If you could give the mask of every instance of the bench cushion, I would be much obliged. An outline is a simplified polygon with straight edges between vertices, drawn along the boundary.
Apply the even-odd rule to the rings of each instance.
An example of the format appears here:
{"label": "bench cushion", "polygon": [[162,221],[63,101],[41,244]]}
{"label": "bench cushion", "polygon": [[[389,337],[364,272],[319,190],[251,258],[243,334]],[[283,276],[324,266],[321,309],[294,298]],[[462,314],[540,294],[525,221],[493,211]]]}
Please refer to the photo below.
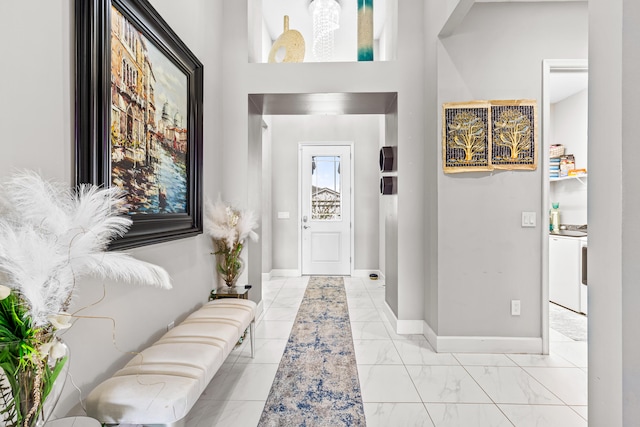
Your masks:
{"label": "bench cushion", "polygon": [[109,378],[92,391],[87,400],[87,414],[103,423],[116,424],[170,424],[185,417],[198,399],[201,393],[201,381],[191,378],[173,375],[126,375]]}
{"label": "bench cushion", "polygon": [[109,424],[173,424],[183,419],[190,410],[245,331],[255,319],[256,304],[249,300],[223,299],[209,302],[187,317],[183,322],[166,333],[155,343],[134,356],[125,366],[95,388],[88,396],[86,402],[87,415]]}
{"label": "bench cushion", "polygon": [[137,367],[141,365],[162,364],[167,364],[179,366],[190,366],[206,371],[206,377],[212,377],[224,361],[223,353],[221,347],[198,343],[183,343],[179,346],[169,344],[165,344],[158,342],[135,356],[125,367]]}

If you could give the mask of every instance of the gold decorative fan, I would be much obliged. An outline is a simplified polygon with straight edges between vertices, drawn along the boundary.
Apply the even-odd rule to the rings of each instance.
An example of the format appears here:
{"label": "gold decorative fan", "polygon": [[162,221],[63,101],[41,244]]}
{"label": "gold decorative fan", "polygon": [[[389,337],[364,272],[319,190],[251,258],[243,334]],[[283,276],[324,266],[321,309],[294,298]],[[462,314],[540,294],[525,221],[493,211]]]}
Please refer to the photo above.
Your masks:
{"label": "gold decorative fan", "polygon": [[284,30],[283,32],[274,43],[270,51],[268,63],[287,62],[303,62],[305,53],[305,43],[303,37],[299,31],[289,29],[289,15],[284,15]]}

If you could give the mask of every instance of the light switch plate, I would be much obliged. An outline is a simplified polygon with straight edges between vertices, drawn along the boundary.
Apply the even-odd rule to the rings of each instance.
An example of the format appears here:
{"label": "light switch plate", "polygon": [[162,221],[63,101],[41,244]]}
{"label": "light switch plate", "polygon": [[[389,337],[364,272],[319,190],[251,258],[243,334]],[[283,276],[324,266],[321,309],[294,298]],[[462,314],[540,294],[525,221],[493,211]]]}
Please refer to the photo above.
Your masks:
{"label": "light switch plate", "polygon": [[277,214],[277,218],[280,219],[289,219],[290,217],[290,213],[288,212],[278,212]]}
{"label": "light switch plate", "polygon": [[521,226],[524,227],[536,227],[536,213],[534,212],[522,212],[522,217]]}

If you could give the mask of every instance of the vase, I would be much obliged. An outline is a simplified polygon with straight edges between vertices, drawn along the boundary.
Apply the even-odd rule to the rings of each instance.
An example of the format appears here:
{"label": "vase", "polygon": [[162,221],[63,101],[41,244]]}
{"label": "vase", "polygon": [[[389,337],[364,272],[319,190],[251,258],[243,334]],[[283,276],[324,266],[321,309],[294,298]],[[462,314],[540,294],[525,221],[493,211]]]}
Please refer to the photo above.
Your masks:
{"label": "vase", "polygon": [[20,342],[0,343],[0,426],[13,427],[42,427],[51,415],[59,399],[65,384],[69,365],[68,361],[69,349],[63,341],[54,338],[55,344],[44,358],[33,358],[33,351],[28,356],[24,356],[26,343]]}
{"label": "vase", "polygon": [[373,61],[373,0],[357,0],[357,49],[358,61]]}
{"label": "vase", "polygon": [[238,255],[234,256],[221,256],[218,265],[218,270],[226,286],[230,287],[234,287],[244,269],[245,264],[242,258]]}

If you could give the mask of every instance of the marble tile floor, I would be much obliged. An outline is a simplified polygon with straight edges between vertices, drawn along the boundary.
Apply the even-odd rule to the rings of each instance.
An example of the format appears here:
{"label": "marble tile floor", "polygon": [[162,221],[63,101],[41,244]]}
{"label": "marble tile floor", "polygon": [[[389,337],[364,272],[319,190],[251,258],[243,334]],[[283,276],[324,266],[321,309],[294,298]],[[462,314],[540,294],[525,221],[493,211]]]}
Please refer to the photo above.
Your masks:
{"label": "marble tile floor", "polygon": [[[367,426],[490,427],[494,426],[541,427],[587,427],[587,342],[573,340],[555,331],[550,332],[550,355],[475,354],[435,353],[422,335],[396,335],[381,309],[384,303],[384,283],[380,280],[346,277],[345,284]],[[275,278],[263,283],[264,312],[256,322],[256,358],[251,360],[247,341],[233,351],[191,411],[186,423],[186,427],[256,427],[259,420],[307,283],[308,277],[294,278]]]}

